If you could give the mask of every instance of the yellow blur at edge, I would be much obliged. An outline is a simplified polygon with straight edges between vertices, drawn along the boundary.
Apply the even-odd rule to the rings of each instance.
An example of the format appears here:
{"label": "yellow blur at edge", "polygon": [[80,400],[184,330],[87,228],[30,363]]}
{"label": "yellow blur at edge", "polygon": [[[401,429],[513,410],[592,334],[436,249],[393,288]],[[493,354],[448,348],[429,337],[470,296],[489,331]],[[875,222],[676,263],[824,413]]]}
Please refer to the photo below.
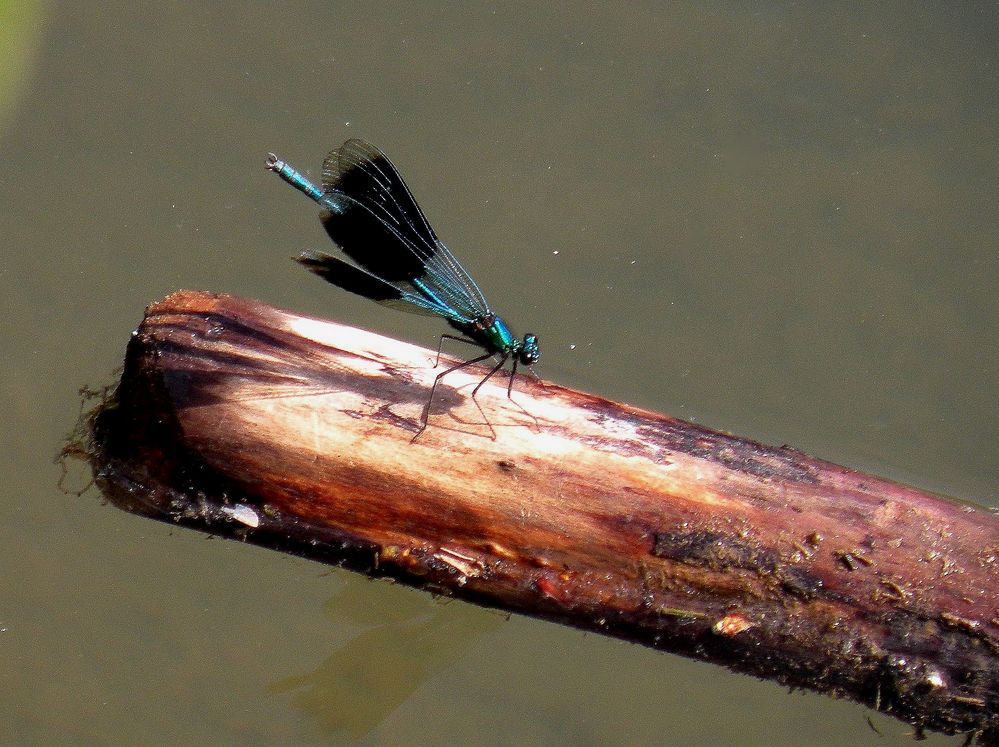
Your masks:
{"label": "yellow blur at edge", "polygon": [[29,85],[42,37],[43,24],[49,4],[41,0],[0,0],[0,136],[6,130]]}

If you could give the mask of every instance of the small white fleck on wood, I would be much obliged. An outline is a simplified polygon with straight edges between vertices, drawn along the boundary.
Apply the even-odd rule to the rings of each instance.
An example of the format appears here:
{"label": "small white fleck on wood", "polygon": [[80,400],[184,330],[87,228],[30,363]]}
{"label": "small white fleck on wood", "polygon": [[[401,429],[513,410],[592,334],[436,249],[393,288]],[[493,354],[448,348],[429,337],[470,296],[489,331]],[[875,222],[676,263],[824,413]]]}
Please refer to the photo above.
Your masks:
{"label": "small white fleck on wood", "polygon": [[220,511],[225,514],[230,518],[247,526],[255,528],[259,526],[260,522],[259,516],[253,508],[243,504],[237,504],[233,506],[223,506]]}

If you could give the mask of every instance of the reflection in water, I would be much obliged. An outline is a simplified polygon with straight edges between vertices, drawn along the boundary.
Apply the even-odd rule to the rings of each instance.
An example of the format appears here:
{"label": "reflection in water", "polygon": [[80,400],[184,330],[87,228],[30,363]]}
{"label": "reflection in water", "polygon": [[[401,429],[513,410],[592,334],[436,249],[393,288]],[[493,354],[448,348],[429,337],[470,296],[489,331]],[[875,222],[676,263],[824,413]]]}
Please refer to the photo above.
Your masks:
{"label": "reflection in water", "polygon": [[447,604],[422,592],[402,590],[398,593],[387,594],[358,579],[336,594],[328,604],[328,613],[339,626],[364,626],[364,630],[328,656],[314,671],[274,682],[268,689],[274,693],[296,692],[291,701],[324,732],[324,737],[340,744],[353,742],[370,733],[438,671],[456,660],[480,636],[496,628],[505,618],[499,615],[482,615],[480,610],[461,603]]}

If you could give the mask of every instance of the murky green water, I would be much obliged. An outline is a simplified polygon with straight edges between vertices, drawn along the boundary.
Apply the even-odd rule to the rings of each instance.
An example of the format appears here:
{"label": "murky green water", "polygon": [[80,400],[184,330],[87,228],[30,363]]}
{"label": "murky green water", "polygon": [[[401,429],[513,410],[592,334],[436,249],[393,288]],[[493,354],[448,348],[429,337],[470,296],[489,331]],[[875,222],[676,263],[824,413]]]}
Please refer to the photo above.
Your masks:
{"label": "murky green water", "polygon": [[211,10],[180,4],[4,4],[0,194],[3,448],[4,487],[0,492],[0,742],[23,744],[708,744],[773,745],[910,744],[905,726],[874,714],[872,733],[865,710],[569,629],[450,603],[296,559],[140,519],[59,491],[53,458],[76,418],[79,386],[109,383],[146,304],[180,287],[232,292],[432,345],[440,325],[339,294],[286,259],[301,249],[326,247],[315,212],[262,169],[268,149],[316,170],[326,150],[353,135],[376,142],[398,163],[431,219],[514,326],[541,334],[544,377],[992,506],[999,504],[999,338],[999,88],[999,10],[986,3],[824,5],[759,2],[648,6],[316,3],[311,8],[238,4]]}

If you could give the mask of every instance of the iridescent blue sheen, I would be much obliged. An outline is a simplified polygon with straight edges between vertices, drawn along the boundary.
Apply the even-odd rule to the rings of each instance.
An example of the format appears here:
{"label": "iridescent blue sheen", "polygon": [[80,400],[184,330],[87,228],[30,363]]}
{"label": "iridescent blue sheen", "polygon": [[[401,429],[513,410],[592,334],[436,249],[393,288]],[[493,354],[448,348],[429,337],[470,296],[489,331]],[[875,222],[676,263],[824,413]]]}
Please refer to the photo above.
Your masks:
{"label": "iridescent blue sheen", "polygon": [[[445,338],[476,344],[485,349],[485,354],[446,369],[436,377],[415,438],[426,429],[431,404],[438,383],[446,374],[494,356],[500,360],[472,391],[473,402],[483,384],[511,359],[512,365],[507,395],[512,398],[512,385],[519,364],[531,367],[540,359],[538,337],[527,333],[522,340],[515,337],[504,321],[491,310],[479,287],[443,242],[439,240],[396,168],[378,148],[355,138],[330,152],[323,163],[322,189],[271,153],[265,166],[322,206],[321,222],[332,240],[352,262],[320,252],[304,252],[297,260],[307,268],[341,288],[395,308],[442,317],[464,336],[441,335],[441,346]],[[486,422],[495,439],[495,431],[486,417]]]}

